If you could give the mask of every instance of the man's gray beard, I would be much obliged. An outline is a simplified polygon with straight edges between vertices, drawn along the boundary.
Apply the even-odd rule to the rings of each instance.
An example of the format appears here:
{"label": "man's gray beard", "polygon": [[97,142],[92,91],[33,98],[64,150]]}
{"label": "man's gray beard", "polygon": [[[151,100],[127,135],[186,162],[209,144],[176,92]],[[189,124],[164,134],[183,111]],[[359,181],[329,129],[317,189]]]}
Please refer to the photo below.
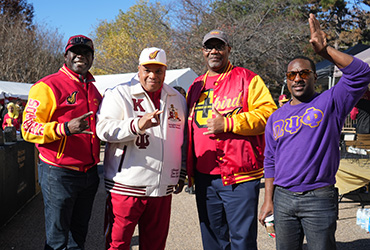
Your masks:
{"label": "man's gray beard", "polygon": [[213,69],[214,68],[219,68],[221,66],[222,62],[208,62],[208,66]]}

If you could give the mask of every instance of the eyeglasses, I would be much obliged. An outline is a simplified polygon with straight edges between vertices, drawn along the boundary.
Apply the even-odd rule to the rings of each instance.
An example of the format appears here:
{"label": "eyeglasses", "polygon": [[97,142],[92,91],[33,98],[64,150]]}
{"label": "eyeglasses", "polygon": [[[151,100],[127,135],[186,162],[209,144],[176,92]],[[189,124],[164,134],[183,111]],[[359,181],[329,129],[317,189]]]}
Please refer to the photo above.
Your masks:
{"label": "eyeglasses", "polygon": [[75,45],[79,44],[84,45],[90,46],[88,47],[93,48],[93,44],[91,40],[83,37],[76,37],[72,39],[71,39],[69,43],[70,44]]}
{"label": "eyeglasses", "polygon": [[209,52],[213,50],[214,48],[217,51],[221,51],[225,49],[226,45],[225,47],[225,44],[217,44],[213,45],[209,44],[208,45],[204,45],[203,48],[206,52]]}
{"label": "eyeglasses", "polygon": [[305,70],[297,71],[291,71],[286,73],[287,80],[288,79],[292,81],[295,79],[297,74],[299,74],[299,76],[303,79],[307,79],[309,78],[309,74],[312,73],[313,73],[313,71],[308,69],[303,69]]}

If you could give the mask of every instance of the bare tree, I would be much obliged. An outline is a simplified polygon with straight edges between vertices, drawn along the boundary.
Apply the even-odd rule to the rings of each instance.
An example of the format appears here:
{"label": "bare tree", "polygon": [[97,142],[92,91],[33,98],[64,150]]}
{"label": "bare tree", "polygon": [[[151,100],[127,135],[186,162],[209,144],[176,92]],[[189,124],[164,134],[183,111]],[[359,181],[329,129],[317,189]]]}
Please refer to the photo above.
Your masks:
{"label": "bare tree", "polygon": [[33,27],[33,23],[34,11],[33,6],[32,4],[28,4],[26,0],[0,0],[0,15],[7,16],[7,18],[6,22],[10,24],[14,22],[19,22],[19,21],[28,29],[32,29]]}
{"label": "bare tree", "polygon": [[32,29],[22,18],[13,18],[9,16],[11,14],[1,14],[0,19],[0,80],[9,81],[33,83],[47,75],[56,72],[63,62],[62,43],[62,36],[58,34],[57,30],[55,31],[48,30],[45,26],[36,25],[32,25]]}
{"label": "bare tree", "polygon": [[95,59],[94,66],[92,70],[93,74],[111,74],[127,72],[133,72],[137,71],[138,62],[138,58],[142,50],[146,47],[159,47],[165,50],[167,54],[171,53],[171,32],[167,18],[167,9],[159,3],[152,4],[147,0],[141,0],[129,8],[126,12],[120,11],[119,15],[112,21],[101,21],[96,30],[92,36],[94,40],[95,48]]}
{"label": "bare tree", "polygon": [[212,1],[204,0],[180,0],[177,5],[172,6],[172,15],[173,37],[174,41],[173,46],[173,53],[168,55],[169,59],[171,62],[170,67],[175,68],[185,68],[190,67],[198,74],[204,73],[206,69],[202,56],[201,49],[201,44],[203,36],[209,31],[212,22],[210,13],[212,8],[208,4]]}
{"label": "bare tree", "polygon": [[277,97],[284,81],[285,63],[295,55],[304,53],[302,44],[308,43],[308,30],[305,16],[298,16],[299,11],[291,1],[242,0],[213,1],[209,0],[182,0],[180,5],[176,12],[177,21],[174,26],[176,31],[174,46],[178,48],[176,53],[169,55],[174,57],[172,66],[179,67],[190,67],[198,74],[202,74],[206,70],[200,49],[203,36],[212,29],[219,29],[225,31],[229,36],[231,49],[230,61],[235,65],[250,69],[262,76],[270,90]]}

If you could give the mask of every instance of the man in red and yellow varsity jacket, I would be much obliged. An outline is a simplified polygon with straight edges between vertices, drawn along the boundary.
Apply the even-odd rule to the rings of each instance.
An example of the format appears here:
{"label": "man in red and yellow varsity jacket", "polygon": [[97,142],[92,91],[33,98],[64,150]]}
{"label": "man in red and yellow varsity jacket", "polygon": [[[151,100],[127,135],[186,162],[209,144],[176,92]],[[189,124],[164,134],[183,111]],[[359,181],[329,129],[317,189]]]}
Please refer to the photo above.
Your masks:
{"label": "man in red and yellow varsity jacket", "polygon": [[90,72],[86,77],[86,82],[82,81],[77,74],[64,65],[57,73],[47,76],[36,83],[31,89],[29,95],[29,99],[23,115],[24,119],[22,126],[23,136],[25,140],[35,143],[40,153],[39,157],[43,161],[52,165],[84,172],[99,162],[100,142],[95,134],[82,133],[67,137],[66,122],[92,111],[94,115],[90,116],[87,121],[90,128],[86,131],[95,131],[95,114],[99,106],[101,99],[101,95],[92,83],[94,79]]}
{"label": "man in red and yellow varsity jacket", "polygon": [[93,62],[93,44],[91,39],[81,35],[70,37],[65,50],[65,65],[56,73],[45,77],[32,86],[29,93],[28,101],[23,113],[22,134],[25,140],[36,144],[40,154],[39,179],[44,199],[45,209],[46,249],[83,249],[93,202],[99,182],[99,178],[96,167],[99,162],[100,142],[96,134],[96,120],[95,115],[99,107],[102,97],[93,84],[94,79],[89,70]]}
{"label": "man in red and yellow varsity jacket", "polygon": [[257,249],[256,239],[257,235],[257,210],[260,179],[263,175],[264,130],[268,118],[277,108],[268,90],[260,76],[247,69],[233,66],[228,59],[231,48],[225,33],[214,29],[203,38],[203,55],[208,67],[207,73],[197,78],[189,89],[187,99],[189,112],[188,125],[188,133],[189,137],[187,167],[190,184],[193,176],[195,179],[196,198],[201,228],[204,249]]}

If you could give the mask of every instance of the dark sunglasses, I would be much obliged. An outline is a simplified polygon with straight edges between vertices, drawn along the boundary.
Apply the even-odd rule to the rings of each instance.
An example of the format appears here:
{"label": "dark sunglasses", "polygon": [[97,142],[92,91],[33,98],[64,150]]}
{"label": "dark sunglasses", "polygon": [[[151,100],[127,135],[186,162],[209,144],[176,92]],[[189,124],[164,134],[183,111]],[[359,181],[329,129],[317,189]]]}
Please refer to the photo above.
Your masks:
{"label": "dark sunglasses", "polygon": [[292,81],[295,79],[297,74],[299,74],[299,76],[303,79],[307,79],[309,78],[309,74],[312,73],[313,73],[313,71],[308,69],[303,69],[305,70],[297,71],[291,71],[286,73],[287,80],[288,79]]}
{"label": "dark sunglasses", "polygon": [[91,49],[93,46],[93,44],[91,40],[83,37],[76,37],[72,39],[71,39],[69,43],[69,44],[78,45],[76,44],[86,45],[90,47]]}
{"label": "dark sunglasses", "polygon": [[208,44],[210,45],[204,45],[203,48],[206,52],[209,52],[213,50],[214,48],[217,51],[221,51],[225,49],[226,45],[225,47],[225,44],[218,44],[212,45]]}

